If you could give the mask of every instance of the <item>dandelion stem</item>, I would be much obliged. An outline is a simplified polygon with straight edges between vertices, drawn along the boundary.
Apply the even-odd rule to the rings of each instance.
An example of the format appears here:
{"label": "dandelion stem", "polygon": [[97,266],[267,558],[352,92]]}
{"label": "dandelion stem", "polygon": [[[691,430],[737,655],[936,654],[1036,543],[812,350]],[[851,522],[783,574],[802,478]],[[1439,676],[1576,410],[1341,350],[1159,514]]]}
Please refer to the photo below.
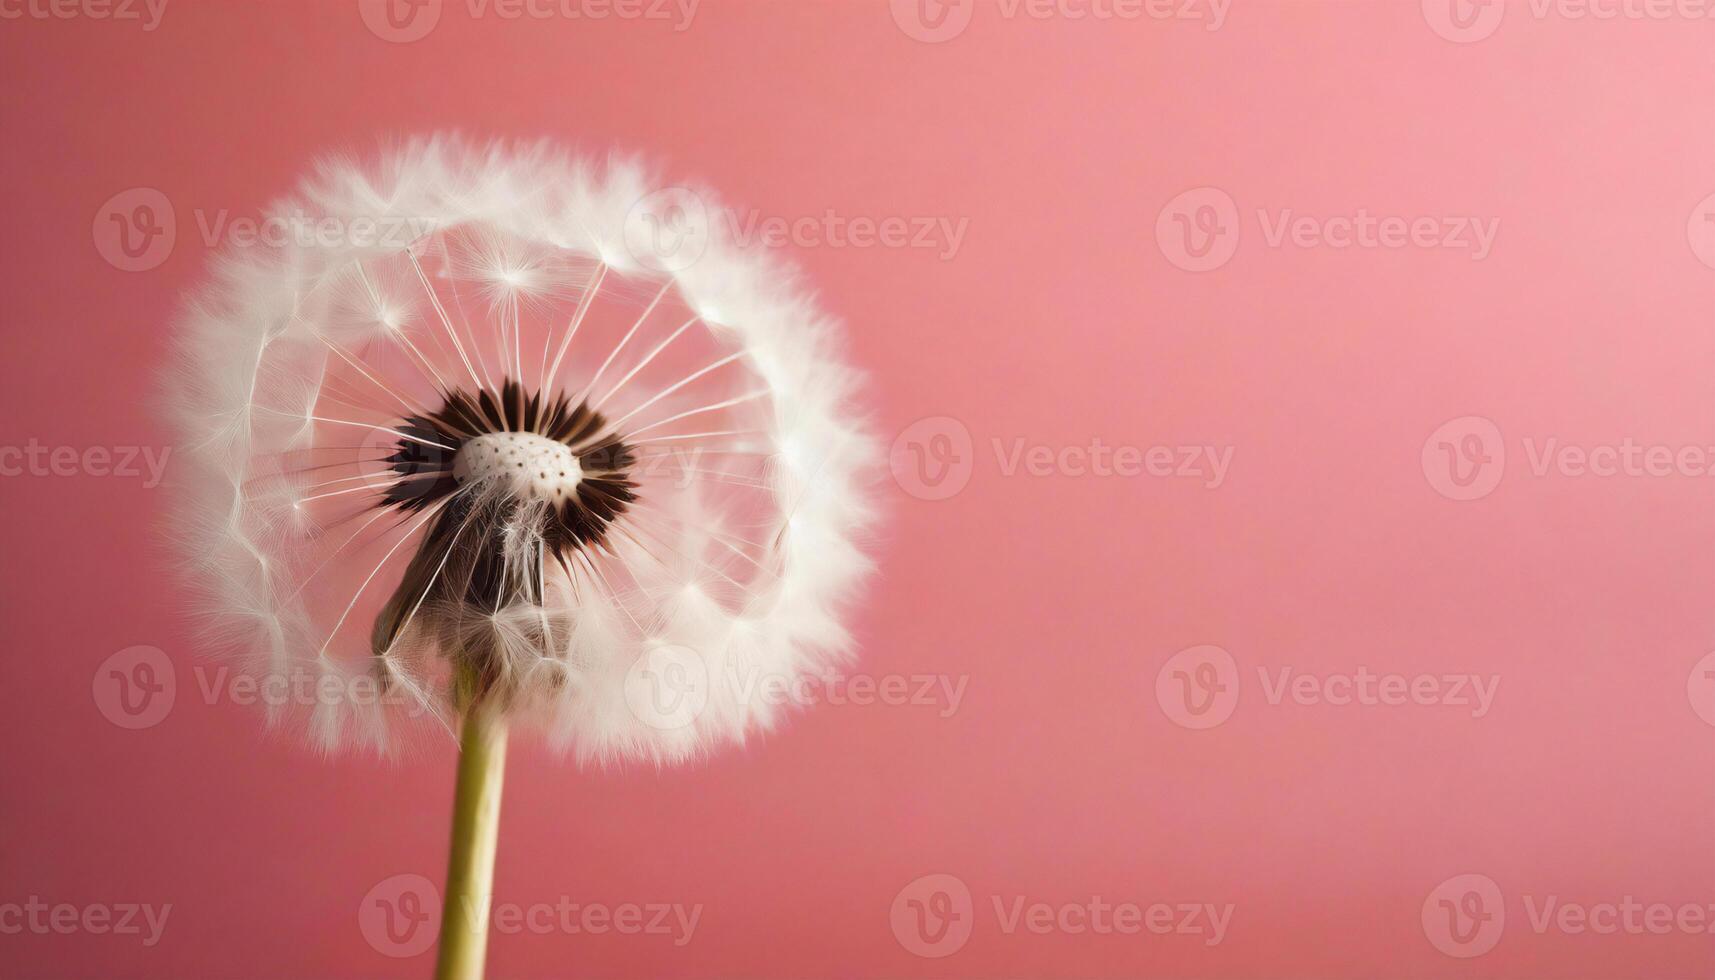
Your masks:
{"label": "dandelion stem", "polygon": [[479,980],[483,975],[508,730],[501,714],[478,698],[464,713],[454,806],[454,820],[436,974],[437,980]]}

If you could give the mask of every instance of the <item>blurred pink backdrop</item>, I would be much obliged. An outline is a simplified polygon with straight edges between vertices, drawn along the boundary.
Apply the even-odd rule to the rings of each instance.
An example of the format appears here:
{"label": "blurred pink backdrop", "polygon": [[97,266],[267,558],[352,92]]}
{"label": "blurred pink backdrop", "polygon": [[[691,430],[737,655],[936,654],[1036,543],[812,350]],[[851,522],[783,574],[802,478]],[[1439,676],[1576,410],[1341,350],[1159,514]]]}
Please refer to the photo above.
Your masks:
{"label": "blurred pink backdrop", "polygon": [[[1715,963],[1715,402],[1715,22],[1704,3],[1548,2],[803,3],[448,0],[388,11],[358,2],[104,4],[9,0],[0,9],[0,198],[4,204],[0,505],[6,669],[0,688],[0,972],[14,976],[417,977],[432,969],[422,921],[444,873],[454,746],[437,743],[405,763],[321,759],[276,734],[200,659],[165,570],[150,460],[171,449],[151,405],[175,307],[237,220],[254,220],[319,154],[440,128],[637,150],[724,191],[744,222],[809,218],[778,242],[843,318],[893,454],[879,576],[858,619],[860,682],[771,736],[687,771],[578,772],[526,740],[509,770],[495,901],[519,916],[491,941],[491,975],[511,977],[1702,977]],[[863,218],[913,229],[905,243],[856,245]],[[149,707],[113,685],[155,675]]]}

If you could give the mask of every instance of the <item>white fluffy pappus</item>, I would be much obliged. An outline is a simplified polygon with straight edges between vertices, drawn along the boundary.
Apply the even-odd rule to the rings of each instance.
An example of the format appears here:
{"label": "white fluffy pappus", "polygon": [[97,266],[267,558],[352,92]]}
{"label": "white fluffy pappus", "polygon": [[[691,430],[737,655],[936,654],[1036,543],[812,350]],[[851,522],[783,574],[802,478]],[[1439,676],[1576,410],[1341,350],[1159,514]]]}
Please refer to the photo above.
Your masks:
{"label": "white fluffy pappus", "polygon": [[187,305],[167,389],[178,445],[173,538],[188,567],[209,643],[262,678],[273,720],[300,722],[323,749],[362,744],[390,753],[415,729],[443,730],[471,699],[485,699],[583,760],[677,762],[774,724],[785,706],[764,694],[836,667],[852,645],[840,619],[870,567],[857,541],[873,517],[867,489],[881,452],[852,407],[861,378],[837,359],[836,326],[779,261],[728,241],[711,193],[680,187],[659,190],[634,161],[579,159],[545,144],[481,144],[439,136],[406,142],[372,165],[331,161],[273,210],[266,244],[224,250],[210,283]]}

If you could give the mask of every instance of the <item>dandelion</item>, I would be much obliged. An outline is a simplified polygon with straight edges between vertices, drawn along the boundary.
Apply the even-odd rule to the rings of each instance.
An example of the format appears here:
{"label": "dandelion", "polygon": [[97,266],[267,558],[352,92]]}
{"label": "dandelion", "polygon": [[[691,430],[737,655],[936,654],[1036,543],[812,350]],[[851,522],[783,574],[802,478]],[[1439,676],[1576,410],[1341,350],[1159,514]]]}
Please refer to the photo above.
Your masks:
{"label": "dandelion", "polygon": [[734,248],[707,219],[712,196],[688,190],[653,194],[642,169],[628,161],[582,161],[545,146],[479,145],[441,137],[404,144],[375,166],[325,164],[278,213],[322,215],[315,232],[264,249],[230,250],[185,314],[170,401],[184,460],[175,526],[212,645],[264,676],[314,680],[312,704],[270,704],[273,722],[301,728],[326,752],[357,746],[395,754],[419,731],[456,733],[461,747],[439,974],[480,975],[507,731],[536,730],[581,762],[675,764],[774,725],[783,707],[731,677],[797,678],[837,664],[851,646],[839,617],[869,566],[855,539],[872,516],[862,491],[878,450],[850,409],[858,378],[837,360],[833,326],[778,263]]}

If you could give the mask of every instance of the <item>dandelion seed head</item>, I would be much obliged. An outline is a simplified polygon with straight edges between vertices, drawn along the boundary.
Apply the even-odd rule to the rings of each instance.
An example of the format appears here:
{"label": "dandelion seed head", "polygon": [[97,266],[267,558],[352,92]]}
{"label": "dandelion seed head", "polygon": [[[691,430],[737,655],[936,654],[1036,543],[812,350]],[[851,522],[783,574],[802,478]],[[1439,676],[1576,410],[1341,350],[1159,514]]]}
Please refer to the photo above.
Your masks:
{"label": "dandelion seed head", "polygon": [[635,163],[578,161],[545,144],[487,145],[440,137],[407,143],[371,170],[344,161],[323,169],[294,205],[310,216],[349,219],[375,213],[376,201],[428,228],[406,248],[294,247],[227,256],[182,326],[182,359],[171,379],[187,484],[176,508],[185,561],[217,646],[262,674],[370,681],[381,703],[281,706],[316,744],[396,750],[413,730],[442,734],[464,698],[484,697],[585,761],[670,763],[698,755],[776,720],[778,706],[749,702],[756,692],[696,673],[733,659],[784,678],[822,670],[850,649],[839,616],[868,568],[854,542],[870,518],[867,495],[881,452],[855,419],[855,375],[828,358],[830,325],[772,257],[714,240],[687,271],[640,268],[611,234],[655,184]]}

